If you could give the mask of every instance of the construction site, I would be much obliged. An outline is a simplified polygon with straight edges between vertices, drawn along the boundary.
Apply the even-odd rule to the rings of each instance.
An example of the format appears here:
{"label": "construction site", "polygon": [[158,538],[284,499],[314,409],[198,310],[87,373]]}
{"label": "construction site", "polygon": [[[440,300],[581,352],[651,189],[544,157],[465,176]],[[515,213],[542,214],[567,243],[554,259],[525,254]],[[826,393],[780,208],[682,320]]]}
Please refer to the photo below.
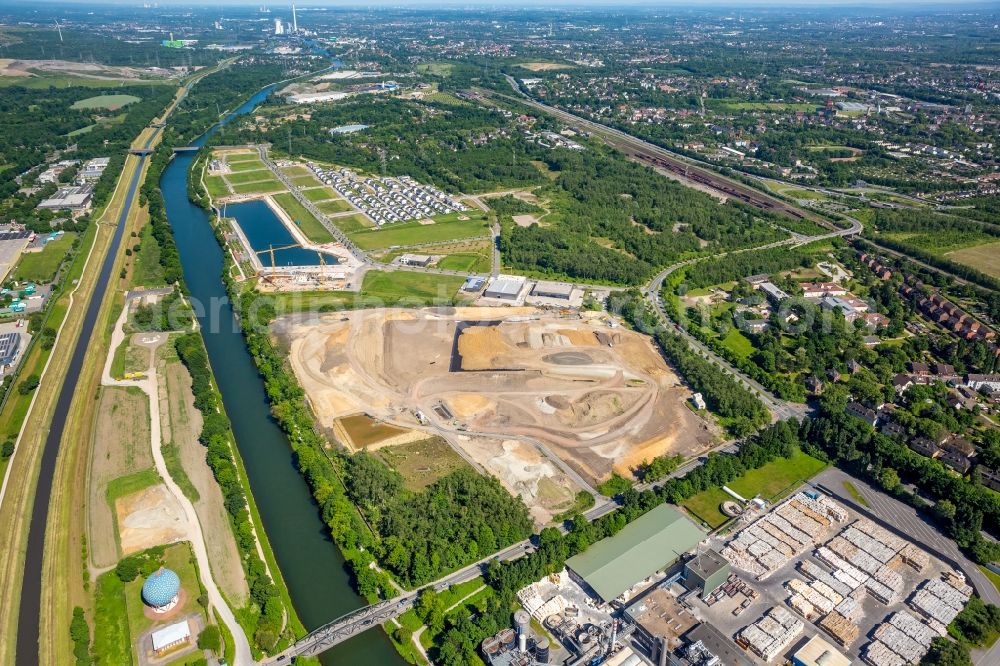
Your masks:
{"label": "construction site", "polygon": [[[443,437],[469,464],[494,475],[541,514],[560,512],[580,490],[588,490],[615,471],[628,476],[642,462],[664,454],[697,455],[717,443],[717,430],[684,405],[690,395],[647,337],[624,329],[602,313],[550,313],[527,307],[459,307],[453,308],[354,311],[328,315],[306,314],[283,317],[272,324],[272,334],[289,352],[290,362],[323,428],[334,438],[356,449],[382,446],[383,440],[412,441],[409,430]],[[352,436],[360,414],[387,426],[381,435]]]}

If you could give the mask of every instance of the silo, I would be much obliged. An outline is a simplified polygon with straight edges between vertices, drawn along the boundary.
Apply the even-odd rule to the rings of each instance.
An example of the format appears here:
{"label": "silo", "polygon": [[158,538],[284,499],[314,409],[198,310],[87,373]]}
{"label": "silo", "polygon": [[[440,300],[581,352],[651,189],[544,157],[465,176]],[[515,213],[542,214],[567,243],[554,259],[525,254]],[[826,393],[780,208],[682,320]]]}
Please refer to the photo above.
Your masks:
{"label": "silo", "polygon": [[538,640],[535,649],[535,657],[536,661],[544,664],[548,663],[549,658],[550,644],[549,640],[543,637]]}
{"label": "silo", "polygon": [[518,647],[520,652],[526,652],[527,646],[527,641],[529,630],[530,616],[525,610],[518,610],[514,615],[515,624],[518,634]]}

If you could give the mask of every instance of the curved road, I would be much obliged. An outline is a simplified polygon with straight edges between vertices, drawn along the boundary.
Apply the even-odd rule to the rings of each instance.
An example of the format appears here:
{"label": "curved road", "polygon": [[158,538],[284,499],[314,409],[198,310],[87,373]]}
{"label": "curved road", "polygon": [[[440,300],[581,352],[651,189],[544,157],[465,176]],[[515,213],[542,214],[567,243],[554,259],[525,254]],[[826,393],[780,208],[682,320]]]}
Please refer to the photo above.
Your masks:
{"label": "curved road", "polygon": [[113,330],[110,345],[101,380],[102,386],[135,387],[141,390],[149,400],[151,450],[156,470],[165,485],[184,512],[186,523],[185,535],[192,545],[192,549],[198,564],[201,583],[205,589],[211,605],[235,641],[234,666],[248,666],[254,662],[247,637],[224,598],[213,577],[210,561],[208,557],[204,532],[193,505],[174,480],[167,467],[162,453],[159,388],[155,362],[155,349],[166,340],[166,333],[148,334],[158,340],[148,345],[150,353],[150,364],[143,377],[135,380],[115,380],[111,374],[111,368],[117,348],[125,341],[124,326],[129,314],[129,300],[126,296],[125,304]]}

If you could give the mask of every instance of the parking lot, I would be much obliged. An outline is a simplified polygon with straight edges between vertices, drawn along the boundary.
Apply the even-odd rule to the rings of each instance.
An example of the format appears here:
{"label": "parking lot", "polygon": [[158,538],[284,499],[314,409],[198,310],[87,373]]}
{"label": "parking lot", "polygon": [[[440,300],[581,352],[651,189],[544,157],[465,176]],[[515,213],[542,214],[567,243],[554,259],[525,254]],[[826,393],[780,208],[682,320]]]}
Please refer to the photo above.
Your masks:
{"label": "parking lot", "polygon": [[468,207],[449,195],[432,186],[420,184],[408,176],[363,178],[350,169],[325,169],[315,165],[309,167],[322,182],[332,187],[354,207],[380,227],[387,224],[430,218],[435,216],[467,211]]}

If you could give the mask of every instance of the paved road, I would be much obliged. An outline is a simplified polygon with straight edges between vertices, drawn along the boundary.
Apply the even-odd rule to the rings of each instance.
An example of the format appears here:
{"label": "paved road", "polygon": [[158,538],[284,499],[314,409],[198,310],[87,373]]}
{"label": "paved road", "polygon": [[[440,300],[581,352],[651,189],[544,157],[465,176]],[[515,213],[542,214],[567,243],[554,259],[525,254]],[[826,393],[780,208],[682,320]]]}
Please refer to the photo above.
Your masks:
{"label": "paved road", "polygon": [[[863,514],[871,515],[893,531],[924,546],[963,571],[980,596],[986,602],[1000,605],[1000,593],[988,578],[961,551],[955,542],[940,532],[930,519],[919,514],[916,510],[881,491],[837,468],[830,468],[813,478],[812,483],[820,486]],[[844,486],[844,482],[850,482],[868,503],[868,507],[860,506]]]}

